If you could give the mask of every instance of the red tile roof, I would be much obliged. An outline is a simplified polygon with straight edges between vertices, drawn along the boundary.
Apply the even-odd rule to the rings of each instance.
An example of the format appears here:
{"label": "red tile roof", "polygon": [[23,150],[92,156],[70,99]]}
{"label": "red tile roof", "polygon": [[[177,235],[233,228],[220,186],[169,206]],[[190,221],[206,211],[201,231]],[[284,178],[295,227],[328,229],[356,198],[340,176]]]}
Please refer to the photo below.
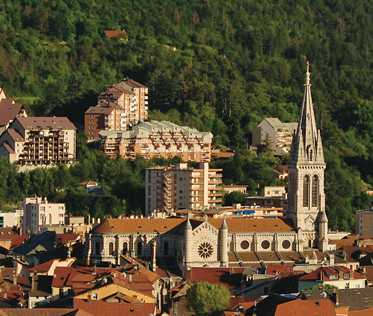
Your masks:
{"label": "red tile roof", "polygon": [[29,268],[27,271],[34,272],[48,272],[52,266],[55,260],[54,259],[49,261],[48,261],[42,264]]}
{"label": "red tile roof", "polygon": [[299,299],[280,304],[277,306],[275,311],[274,316],[291,316],[300,315],[298,316],[305,315],[310,316],[314,315],[331,316],[335,316],[336,314],[334,307],[334,305],[331,301],[327,299],[313,300],[297,300]]}
{"label": "red tile roof", "polygon": [[123,34],[127,34],[124,30],[120,31],[116,31],[106,30],[108,31],[104,31],[105,35],[108,37],[112,38],[116,38],[118,35]]}
{"label": "red tile roof", "polygon": [[0,229],[0,240],[12,240],[17,237],[19,236],[18,232],[12,228],[8,227],[3,227],[1,228]]}
{"label": "red tile roof", "polygon": [[242,274],[245,268],[217,268],[203,267],[205,268],[198,267],[194,267],[190,269],[192,270],[187,271],[185,276],[188,281],[201,281],[208,282],[214,284],[224,285],[226,287],[236,287],[241,286],[241,280]]}
{"label": "red tile roof", "polygon": [[[151,233],[163,233],[172,231],[176,232],[183,233],[181,225],[188,220],[184,218],[174,218],[156,219],[152,218],[128,219],[111,218],[106,220],[92,230],[92,233]],[[291,220],[276,218],[261,218],[257,219],[251,218],[227,218],[226,221],[229,232],[289,232],[293,231]],[[215,219],[209,218],[208,222],[218,229],[220,229],[223,223],[223,219]],[[193,219],[191,222],[193,229],[203,223],[203,220]]]}
{"label": "red tile roof", "polygon": [[[351,270],[343,266],[324,266],[326,267],[321,267],[307,274],[300,278],[298,279],[301,281],[315,281],[320,279],[320,272],[324,273],[323,274],[323,280],[326,281],[333,281],[338,279],[330,279],[329,276],[334,275],[339,275],[340,271],[344,274],[350,274]],[[354,275],[353,279],[367,279],[363,275],[355,271],[354,270]]]}
{"label": "red tile roof", "polygon": [[3,308],[1,309],[0,310],[0,316],[4,316],[2,315],[9,316],[62,316],[73,311],[75,309],[61,308],[36,308],[32,309],[24,308]]}
{"label": "red tile roof", "polygon": [[129,315],[133,314],[137,316],[149,316],[150,314],[154,314],[155,309],[156,311],[156,315],[160,314],[160,311],[156,309],[156,304],[154,303],[124,303],[110,302],[106,302],[99,300],[93,300],[89,303],[81,299],[75,299],[75,308],[83,310],[95,316],[109,315],[112,316],[120,316]]}

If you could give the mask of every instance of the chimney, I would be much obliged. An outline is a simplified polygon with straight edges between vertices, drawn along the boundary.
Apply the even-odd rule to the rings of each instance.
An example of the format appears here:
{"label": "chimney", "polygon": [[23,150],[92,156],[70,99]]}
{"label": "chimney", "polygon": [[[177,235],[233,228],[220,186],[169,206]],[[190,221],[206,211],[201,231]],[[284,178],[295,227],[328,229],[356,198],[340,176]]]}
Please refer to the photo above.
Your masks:
{"label": "chimney", "polygon": [[354,269],[351,269],[350,272],[350,279],[354,279]]}
{"label": "chimney", "polygon": [[343,278],[343,271],[339,270],[339,280],[342,280]]}
{"label": "chimney", "polygon": [[257,310],[257,301],[255,300],[253,311],[252,316],[257,316],[257,312],[256,314]]}
{"label": "chimney", "polygon": [[339,296],[338,289],[336,289],[335,292],[335,300],[336,306],[339,306]]}
{"label": "chimney", "polygon": [[323,273],[322,269],[319,273],[319,279],[322,283],[323,281]]}

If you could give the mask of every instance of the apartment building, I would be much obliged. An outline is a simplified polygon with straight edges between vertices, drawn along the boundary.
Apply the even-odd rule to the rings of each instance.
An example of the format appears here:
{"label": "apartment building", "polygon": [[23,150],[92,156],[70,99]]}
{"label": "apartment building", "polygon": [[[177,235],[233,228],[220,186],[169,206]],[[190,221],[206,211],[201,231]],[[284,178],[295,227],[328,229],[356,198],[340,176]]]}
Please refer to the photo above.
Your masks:
{"label": "apartment building", "polygon": [[118,85],[123,88],[129,90],[134,93],[136,103],[132,106],[130,106],[130,113],[135,123],[142,122],[148,119],[148,87],[132,79],[122,79]]}
{"label": "apartment building", "polygon": [[49,203],[47,199],[39,197],[35,197],[33,198],[26,198],[22,200],[21,206],[24,212],[23,219],[23,231],[26,233],[30,232],[35,233],[39,232],[44,226],[55,225],[65,225],[65,216],[66,208],[64,203]]}
{"label": "apartment building", "polygon": [[106,86],[106,90],[98,96],[98,102],[97,106],[91,107],[85,112],[85,132],[88,136],[88,140],[97,140],[100,131],[106,130],[117,131],[124,131],[135,125],[148,119],[148,88],[145,86],[131,79],[124,79],[118,84],[114,84]]}
{"label": "apartment building", "polygon": [[138,124],[127,131],[100,131],[100,147],[102,151],[111,157],[115,157],[119,155],[125,158],[134,158],[138,153],[146,159],[157,157],[169,158],[177,156],[181,157],[184,161],[207,162],[211,160],[211,153],[212,133],[208,132],[199,132],[198,130],[184,126],[180,126],[167,121],[152,121]]}
{"label": "apartment building", "polygon": [[174,166],[167,167],[161,166],[146,169],[145,216],[156,210],[164,210],[166,211],[182,209],[199,209],[216,207],[221,205],[222,201],[222,169],[209,169],[209,163],[200,163],[200,169],[188,168],[187,163],[181,163]]}
{"label": "apartment building", "polygon": [[97,106],[91,107],[85,112],[85,122],[84,127],[86,135],[88,135],[88,140],[98,140],[100,131],[105,130],[126,130],[128,126],[128,120],[124,117],[125,110],[114,103],[108,102],[110,103],[101,103]]}
{"label": "apartment building", "polygon": [[70,163],[76,159],[76,127],[65,117],[16,117],[9,127],[0,137],[0,156],[5,156],[9,162],[24,165],[26,164],[31,165],[61,163]]}
{"label": "apartment building", "polygon": [[358,236],[362,236],[367,237],[373,236],[373,207],[372,209],[362,210],[358,210],[356,213],[356,233]]}
{"label": "apartment building", "polygon": [[277,118],[265,118],[258,126],[253,129],[252,142],[252,148],[257,148],[264,145],[267,139],[270,141],[272,150],[273,150],[275,155],[282,155],[290,152],[290,148],[291,146],[294,133],[297,128],[298,123],[283,123]]}

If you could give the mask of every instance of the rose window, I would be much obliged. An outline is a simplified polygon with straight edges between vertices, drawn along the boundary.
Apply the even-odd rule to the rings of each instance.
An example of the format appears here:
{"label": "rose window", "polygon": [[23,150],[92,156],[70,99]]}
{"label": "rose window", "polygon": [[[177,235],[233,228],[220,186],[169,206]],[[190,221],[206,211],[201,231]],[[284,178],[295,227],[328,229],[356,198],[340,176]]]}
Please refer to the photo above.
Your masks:
{"label": "rose window", "polygon": [[198,248],[198,253],[201,257],[205,259],[210,257],[211,256],[213,252],[213,248],[211,244],[207,242],[203,242]]}

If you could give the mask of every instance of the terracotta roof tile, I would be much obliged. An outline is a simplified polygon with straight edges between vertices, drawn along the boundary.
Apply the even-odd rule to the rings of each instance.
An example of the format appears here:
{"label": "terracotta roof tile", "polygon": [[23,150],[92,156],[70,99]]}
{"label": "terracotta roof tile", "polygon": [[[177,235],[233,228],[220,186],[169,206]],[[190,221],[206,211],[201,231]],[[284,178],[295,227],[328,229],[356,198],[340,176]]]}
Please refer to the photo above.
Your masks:
{"label": "terracotta roof tile", "polygon": [[274,316],[283,316],[304,315],[308,315],[310,316],[315,315],[332,316],[336,316],[334,305],[330,300],[326,299],[321,299],[319,300],[294,300],[278,305],[274,314]]}
{"label": "terracotta roof tile", "polygon": [[12,316],[62,316],[73,311],[73,309],[61,308],[36,308],[32,309],[22,308],[2,308],[0,311],[2,311],[5,315]]}
{"label": "terracotta roof tile", "polygon": [[[312,281],[319,280],[320,278],[320,274],[318,273],[322,272],[323,274],[323,280],[328,281],[332,281],[336,279],[331,279],[327,276],[330,275],[339,275],[339,271],[340,271],[344,274],[350,274],[351,270],[343,266],[324,266],[326,267],[321,267],[305,275],[298,280],[305,281]],[[354,272],[354,279],[366,279],[366,277],[359,273],[355,271]]]}
{"label": "terracotta roof tile", "polygon": [[114,38],[116,38],[118,35],[123,34],[127,34],[124,30],[120,31],[121,30],[117,31],[108,30],[104,31],[104,32],[107,37]]}
{"label": "terracotta roof tile", "polygon": [[[107,219],[101,224],[95,227],[92,231],[92,233],[149,233],[157,232],[162,233],[168,232],[183,233],[181,225],[188,220],[184,218],[174,218],[156,219],[152,218],[132,219],[125,218],[127,219],[110,218],[112,219]],[[289,232],[294,231],[290,221],[286,219],[276,218],[261,218],[257,219],[251,218],[227,218],[226,221],[229,232]],[[209,218],[208,222],[218,229],[220,229],[224,219],[213,219]],[[204,220],[193,219],[191,222],[193,228],[195,228],[202,224]]]}

